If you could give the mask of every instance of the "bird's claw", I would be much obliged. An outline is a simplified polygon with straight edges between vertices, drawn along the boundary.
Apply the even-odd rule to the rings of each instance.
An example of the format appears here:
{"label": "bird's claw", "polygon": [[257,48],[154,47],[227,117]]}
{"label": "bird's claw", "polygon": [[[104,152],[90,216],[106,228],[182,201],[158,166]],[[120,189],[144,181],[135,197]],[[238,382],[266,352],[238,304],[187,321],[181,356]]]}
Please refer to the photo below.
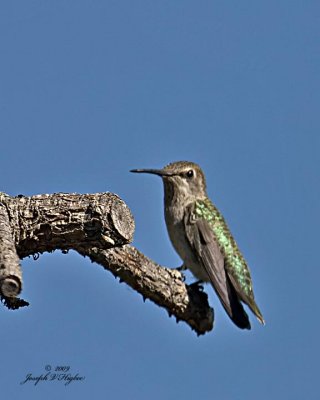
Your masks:
{"label": "bird's claw", "polygon": [[183,263],[180,267],[175,268],[177,271],[181,272],[186,270],[187,268]]}
{"label": "bird's claw", "polygon": [[179,266],[181,267],[173,268],[178,271],[179,271],[182,277],[182,281],[185,282],[186,278],[184,274],[183,275],[183,271],[184,271],[188,268],[183,265]]}

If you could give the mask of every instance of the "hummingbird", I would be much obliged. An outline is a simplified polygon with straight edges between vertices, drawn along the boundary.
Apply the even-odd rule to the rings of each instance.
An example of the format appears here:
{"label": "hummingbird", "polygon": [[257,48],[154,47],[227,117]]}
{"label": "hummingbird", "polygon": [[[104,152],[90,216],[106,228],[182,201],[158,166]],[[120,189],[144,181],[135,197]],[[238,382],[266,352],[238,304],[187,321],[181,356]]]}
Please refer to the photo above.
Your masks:
{"label": "hummingbird", "polygon": [[237,244],[231,233],[223,216],[207,195],[205,175],[198,164],[192,162],[178,161],[169,164],[162,169],[134,169],[129,172],[154,174],[161,177],[164,185],[164,210],[166,224],[169,236],[174,248],[183,261],[182,269],[189,269],[199,282],[210,282],[227,314],[237,327],[244,329],[251,329],[250,321],[242,303],[246,304],[261,323],[265,324],[264,318],[255,301],[252,281],[249,268],[239,249]]}

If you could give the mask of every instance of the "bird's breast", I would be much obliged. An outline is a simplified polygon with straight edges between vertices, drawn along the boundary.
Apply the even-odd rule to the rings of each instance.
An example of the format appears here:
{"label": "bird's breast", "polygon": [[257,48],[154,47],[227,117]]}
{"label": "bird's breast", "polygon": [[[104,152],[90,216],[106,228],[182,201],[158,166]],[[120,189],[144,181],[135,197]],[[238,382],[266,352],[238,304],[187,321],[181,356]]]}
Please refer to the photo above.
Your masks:
{"label": "bird's breast", "polygon": [[191,246],[187,238],[185,230],[184,219],[184,210],[178,210],[166,206],[165,211],[165,216],[166,224],[169,236],[174,248],[183,261],[184,265],[188,268],[197,279],[204,281],[209,281],[208,277],[204,269]]}

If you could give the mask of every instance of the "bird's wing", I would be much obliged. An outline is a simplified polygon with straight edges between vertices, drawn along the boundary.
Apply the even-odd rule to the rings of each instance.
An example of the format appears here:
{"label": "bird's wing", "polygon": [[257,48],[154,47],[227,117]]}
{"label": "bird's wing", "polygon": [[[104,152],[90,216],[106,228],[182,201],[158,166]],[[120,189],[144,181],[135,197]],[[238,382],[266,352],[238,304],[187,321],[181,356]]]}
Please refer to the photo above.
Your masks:
{"label": "bird's wing", "polygon": [[210,281],[220,300],[228,315],[238,327],[243,328],[250,329],[250,323],[247,315],[237,296],[236,292],[226,272],[224,264],[224,257],[220,250],[213,231],[208,223],[205,219],[201,218],[190,219],[190,215],[194,215],[194,213],[189,211],[185,215],[184,222],[186,235],[198,258],[204,267]]}
{"label": "bird's wing", "polygon": [[234,276],[230,273],[228,273],[228,276],[232,284],[236,291],[238,296],[244,303],[248,305],[251,310],[255,315],[261,324],[265,325],[265,322],[262,314],[260,310],[255,301],[254,297],[253,292],[249,295],[245,293],[244,292],[240,284],[236,278],[235,276]]}

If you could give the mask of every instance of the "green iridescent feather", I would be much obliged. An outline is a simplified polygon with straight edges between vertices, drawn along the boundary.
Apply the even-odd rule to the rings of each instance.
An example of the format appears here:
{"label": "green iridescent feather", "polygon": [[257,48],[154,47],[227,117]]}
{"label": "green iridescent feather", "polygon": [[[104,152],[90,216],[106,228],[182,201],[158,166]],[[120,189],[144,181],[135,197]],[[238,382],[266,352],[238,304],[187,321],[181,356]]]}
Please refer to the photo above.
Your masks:
{"label": "green iridescent feather", "polygon": [[254,299],[251,277],[249,269],[246,262],[241,253],[222,215],[209,199],[205,199],[196,201],[195,212],[197,216],[206,220],[213,230],[221,252],[224,256],[225,262],[225,267],[229,275],[231,275],[238,284],[245,296],[250,299]]}

